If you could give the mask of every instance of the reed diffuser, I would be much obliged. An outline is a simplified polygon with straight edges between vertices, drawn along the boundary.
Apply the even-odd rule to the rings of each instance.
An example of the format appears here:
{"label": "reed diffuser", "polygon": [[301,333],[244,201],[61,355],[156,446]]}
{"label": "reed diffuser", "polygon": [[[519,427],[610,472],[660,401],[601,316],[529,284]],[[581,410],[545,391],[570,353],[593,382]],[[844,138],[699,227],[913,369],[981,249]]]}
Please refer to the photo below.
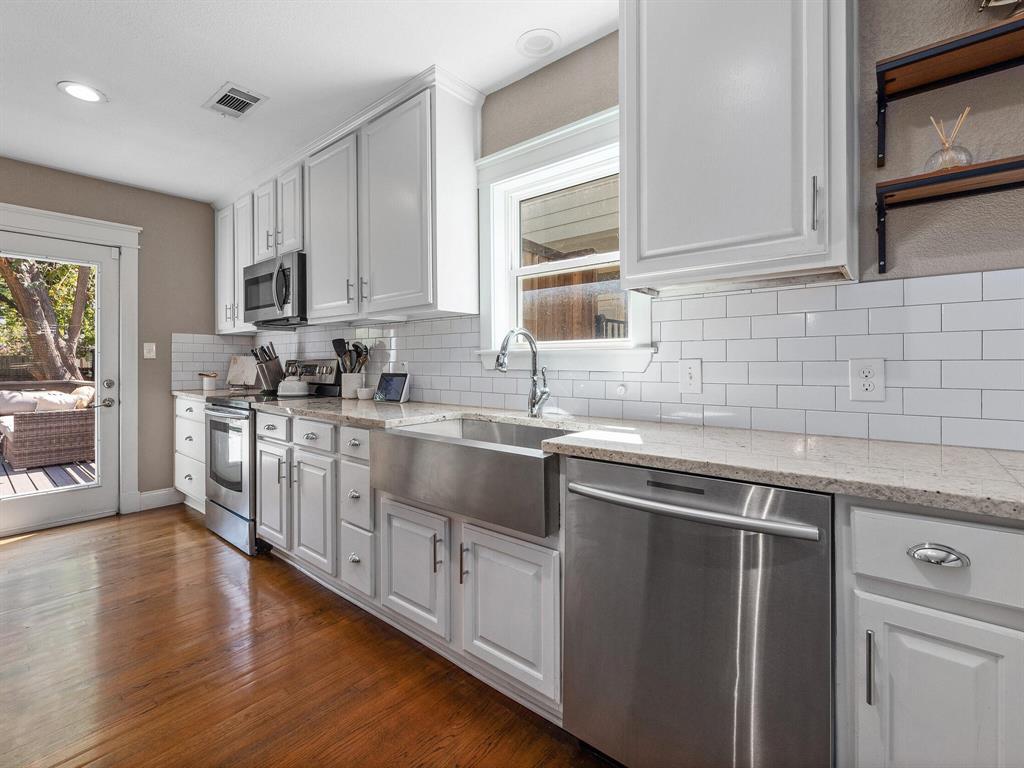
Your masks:
{"label": "reed diffuser", "polygon": [[941,120],[937,122],[934,117],[929,117],[939,137],[941,144],[941,148],[931,155],[926,162],[924,170],[928,172],[971,164],[973,160],[971,153],[965,148],[955,143],[957,137],[972,107],[967,106],[959,116],[951,133],[947,136],[944,124]]}

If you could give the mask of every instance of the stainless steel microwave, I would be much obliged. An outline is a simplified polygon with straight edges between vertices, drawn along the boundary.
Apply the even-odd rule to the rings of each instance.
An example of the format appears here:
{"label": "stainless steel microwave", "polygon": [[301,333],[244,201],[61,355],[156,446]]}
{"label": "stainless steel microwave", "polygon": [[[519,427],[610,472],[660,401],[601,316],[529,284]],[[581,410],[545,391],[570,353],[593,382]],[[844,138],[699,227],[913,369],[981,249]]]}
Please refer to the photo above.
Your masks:
{"label": "stainless steel microwave", "polygon": [[287,327],[304,325],[306,321],[306,299],[305,254],[301,252],[292,252],[245,267],[243,285],[244,321],[260,327]]}

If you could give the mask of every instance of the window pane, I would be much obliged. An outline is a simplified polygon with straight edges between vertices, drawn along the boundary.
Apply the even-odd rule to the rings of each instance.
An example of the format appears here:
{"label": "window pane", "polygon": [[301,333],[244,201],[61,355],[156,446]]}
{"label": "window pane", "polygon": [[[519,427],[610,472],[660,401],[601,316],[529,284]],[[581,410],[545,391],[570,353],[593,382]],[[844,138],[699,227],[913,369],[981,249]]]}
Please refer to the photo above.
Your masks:
{"label": "window pane", "polygon": [[521,266],[530,266],[601,253],[614,253],[619,250],[618,231],[619,227],[618,174],[524,200],[520,204],[521,254]]}
{"label": "window pane", "polygon": [[522,299],[522,324],[540,341],[562,341],[627,338],[627,292],[623,291],[619,282],[619,264],[611,264],[600,267],[520,279],[520,288]]}

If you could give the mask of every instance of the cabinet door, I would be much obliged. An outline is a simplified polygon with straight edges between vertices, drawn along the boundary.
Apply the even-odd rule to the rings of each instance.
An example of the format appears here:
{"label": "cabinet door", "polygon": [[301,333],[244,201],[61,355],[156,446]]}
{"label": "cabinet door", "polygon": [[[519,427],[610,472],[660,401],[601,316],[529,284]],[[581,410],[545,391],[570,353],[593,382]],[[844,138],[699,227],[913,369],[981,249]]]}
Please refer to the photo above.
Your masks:
{"label": "cabinet door", "polygon": [[623,145],[621,164],[623,196],[622,270],[627,288],[669,280],[683,283],[709,276],[771,273],[781,269],[773,260],[823,253],[826,249],[824,209],[827,161],[828,4],[819,0],[779,0],[751,3],[637,2],[621,4]]}
{"label": "cabinet door", "polygon": [[256,480],[256,511],[257,535],[266,541],[285,550],[291,550],[289,502],[290,468],[289,455],[291,451],[287,447],[257,439],[255,456]]}
{"label": "cabinet door", "polygon": [[217,333],[230,333],[233,329],[233,310],[235,299],[234,242],[234,209],[231,205],[217,211],[215,217],[215,312]]}
{"label": "cabinet door", "polygon": [[303,192],[302,177],[303,167],[301,163],[283,172],[276,180],[276,226],[275,239],[278,254],[301,250],[303,246]]}
{"label": "cabinet door", "polygon": [[432,302],[432,225],[431,94],[428,90],[402,104],[365,126],[361,131],[359,176],[360,198],[360,294],[364,311],[396,310],[428,305]]}
{"label": "cabinet door", "polygon": [[357,136],[353,134],[311,157],[307,162],[306,177],[308,216],[308,230],[306,234],[307,263],[307,315],[310,321],[333,319],[358,312],[357,167]]}
{"label": "cabinet door", "polygon": [[[1024,766],[1024,633],[903,602],[857,592],[856,597],[856,647],[860,652],[856,687],[857,765],[863,768],[908,768],[921,766],[1010,768]],[[868,675],[870,674],[871,700],[868,704]],[[867,655],[870,642],[871,664]]]}
{"label": "cabinet door", "polygon": [[384,605],[431,632],[447,639],[450,613],[449,595],[448,520],[438,515],[409,507],[384,497],[381,501],[382,526],[382,596]]}
{"label": "cabinet door", "polygon": [[277,252],[275,239],[276,235],[276,215],[277,211],[276,196],[277,185],[276,180],[271,179],[258,187],[254,193],[253,241],[254,247],[254,262],[275,257]]}
{"label": "cabinet door", "polygon": [[234,204],[234,279],[235,283],[233,311],[232,311],[234,331],[256,332],[255,326],[244,323],[244,268],[253,263],[253,197],[251,193],[243,196]]}
{"label": "cabinet door", "polygon": [[462,528],[462,573],[459,580],[462,587],[462,646],[463,650],[556,701],[559,691],[559,556],[557,552],[464,524]]}
{"label": "cabinet door", "polygon": [[305,562],[330,575],[335,573],[334,545],[336,532],[336,459],[301,450],[295,448],[293,468],[293,490],[294,554]]}

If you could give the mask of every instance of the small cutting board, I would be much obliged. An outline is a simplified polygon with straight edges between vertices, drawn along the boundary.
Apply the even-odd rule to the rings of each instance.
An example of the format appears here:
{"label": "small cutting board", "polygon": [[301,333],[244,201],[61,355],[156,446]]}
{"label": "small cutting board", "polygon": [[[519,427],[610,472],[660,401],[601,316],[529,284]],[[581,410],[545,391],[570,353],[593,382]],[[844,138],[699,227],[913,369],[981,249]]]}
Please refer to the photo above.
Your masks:
{"label": "small cutting board", "polygon": [[230,362],[226,381],[229,386],[251,386],[255,385],[257,376],[255,359],[249,355],[232,355]]}

